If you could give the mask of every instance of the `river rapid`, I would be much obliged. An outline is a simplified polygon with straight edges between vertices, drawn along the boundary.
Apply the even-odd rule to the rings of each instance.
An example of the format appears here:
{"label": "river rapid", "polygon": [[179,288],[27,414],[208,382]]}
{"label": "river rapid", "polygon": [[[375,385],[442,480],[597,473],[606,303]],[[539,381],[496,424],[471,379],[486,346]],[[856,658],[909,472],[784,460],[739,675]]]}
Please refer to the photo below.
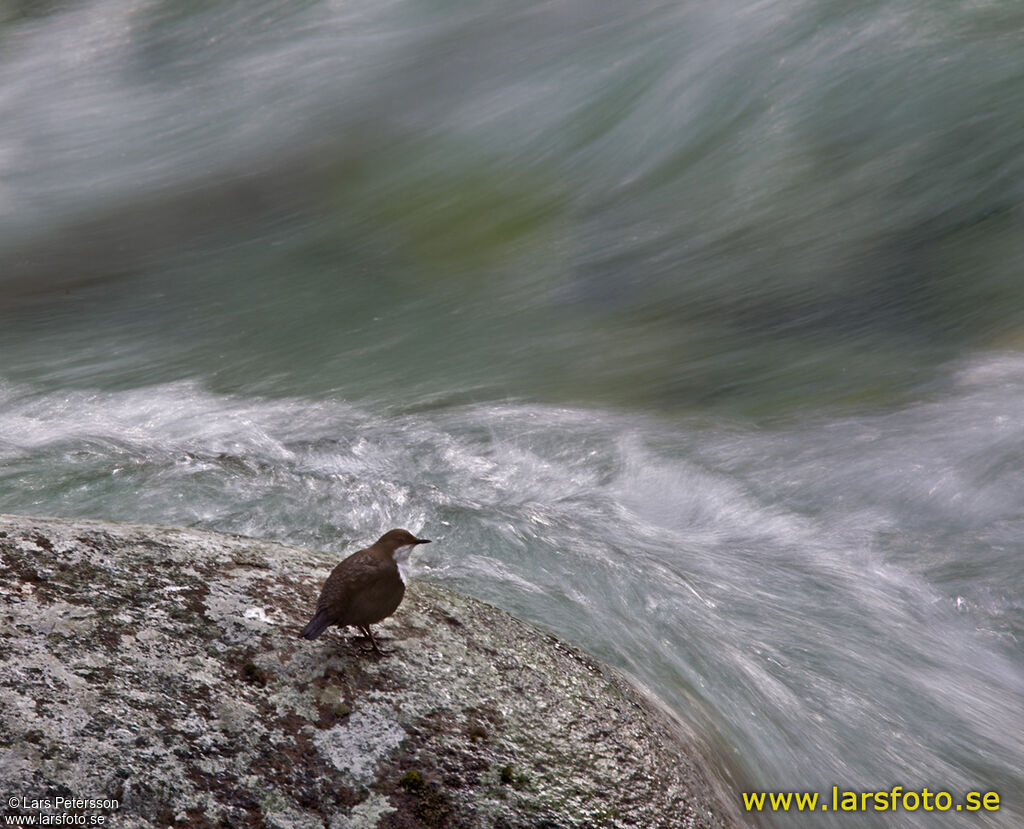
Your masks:
{"label": "river rapid", "polygon": [[653,2],[534,2],[27,0],[0,7],[0,512],[181,524],[302,543],[342,555],[396,525],[435,539],[412,558],[413,575],[460,589],[540,624],[629,673],[689,721],[714,753],[738,806],[741,790],[908,790],[1000,792],[1000,811],[762,815],[766,826],[1024,826],[1024,328],[1024,14],[1017,2]]}

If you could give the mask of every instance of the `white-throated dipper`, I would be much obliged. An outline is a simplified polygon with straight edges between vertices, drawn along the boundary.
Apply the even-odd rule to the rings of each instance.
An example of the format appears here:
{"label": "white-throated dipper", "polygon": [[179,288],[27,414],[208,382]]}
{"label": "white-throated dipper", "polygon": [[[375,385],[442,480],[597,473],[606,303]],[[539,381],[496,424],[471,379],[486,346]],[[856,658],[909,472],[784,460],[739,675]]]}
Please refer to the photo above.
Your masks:
{"label": "white-throated dipper", "polygon": [[302,631],[299,637],[311,640],[316,638],[330,625],[355,626],[368,638],[375,653],[382,654],[370,630],[370,625],[382,621],[397,609],[404,595],[405,584],[395,559],[396,552],[419,544],[430,543],[429,539],[420,539],[403,529],[392,529],[384,534],[371,546],[353,553],[337,565],[324,583],[314,616]]}

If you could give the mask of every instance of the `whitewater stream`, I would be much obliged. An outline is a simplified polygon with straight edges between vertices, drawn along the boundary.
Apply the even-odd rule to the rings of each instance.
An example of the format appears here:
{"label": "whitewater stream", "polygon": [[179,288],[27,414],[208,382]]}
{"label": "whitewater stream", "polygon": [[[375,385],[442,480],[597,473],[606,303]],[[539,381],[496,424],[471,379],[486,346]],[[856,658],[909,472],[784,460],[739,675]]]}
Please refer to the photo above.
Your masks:
{"label": "whitewater stream", "polygon": [[1000,810],[761,814],[761,826],[1021,827],[1024,823],[1024,8],[1015,0],[946,3],[819,0],[416,2],[405,0],[23,0],[0,5],[0,512],[195,526],[288,541],[342,554],[399,525],[435,540],[412,558],[412,575],[457,588],[540,624],[633,676],[694,726],[739,808],[742,791],[918,790],[999,793]]}

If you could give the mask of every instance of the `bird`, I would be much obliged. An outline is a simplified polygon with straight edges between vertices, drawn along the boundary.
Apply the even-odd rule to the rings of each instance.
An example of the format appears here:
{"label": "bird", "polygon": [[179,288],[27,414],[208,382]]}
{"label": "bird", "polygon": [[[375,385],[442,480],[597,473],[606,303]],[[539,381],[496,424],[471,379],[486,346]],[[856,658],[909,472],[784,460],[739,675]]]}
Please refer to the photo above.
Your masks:
{"label": "bird", "polygon": [[348,556],[335,567],[323,585],[313,617],[299,635],[302,639],[315,640],[331,625],[357,627],[370,642],[374,652],[383,655],[370,629],[370,625],[381,621],[394,613],[403,599],[405,588],[404,578],[395,559],[396,552],[421,544],[431,543],[429,539],[422,539],[403,529],[392,529],[382,535],[375,543]]}

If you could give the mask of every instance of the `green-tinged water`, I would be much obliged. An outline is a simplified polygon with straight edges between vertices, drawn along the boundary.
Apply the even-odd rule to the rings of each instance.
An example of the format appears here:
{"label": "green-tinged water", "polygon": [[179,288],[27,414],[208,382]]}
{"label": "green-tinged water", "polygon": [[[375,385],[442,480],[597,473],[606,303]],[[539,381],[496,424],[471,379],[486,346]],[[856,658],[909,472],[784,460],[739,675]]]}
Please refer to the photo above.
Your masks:
{"label": "green-tinged water", "polygon": [[[1024,565],[1024,358],[1018,352],[1024,315],[1024,16],[1017,3],[662,2],[426,3],[90,0],[0,3],[0,511],[187,524],[290,540],[341,552],[398,524],[437,540],[415,563],[421,576],[450,584],[543,624],[639,677],[716,741],[737,777],[765,789],[999,790],[1000,812],[857,815],[863,826],[1015,826],[1023,822]],[[841,825],[842,817],[820,812],[807,825]],[[791,813],[768,818],[779,828],[801,823]]]}

